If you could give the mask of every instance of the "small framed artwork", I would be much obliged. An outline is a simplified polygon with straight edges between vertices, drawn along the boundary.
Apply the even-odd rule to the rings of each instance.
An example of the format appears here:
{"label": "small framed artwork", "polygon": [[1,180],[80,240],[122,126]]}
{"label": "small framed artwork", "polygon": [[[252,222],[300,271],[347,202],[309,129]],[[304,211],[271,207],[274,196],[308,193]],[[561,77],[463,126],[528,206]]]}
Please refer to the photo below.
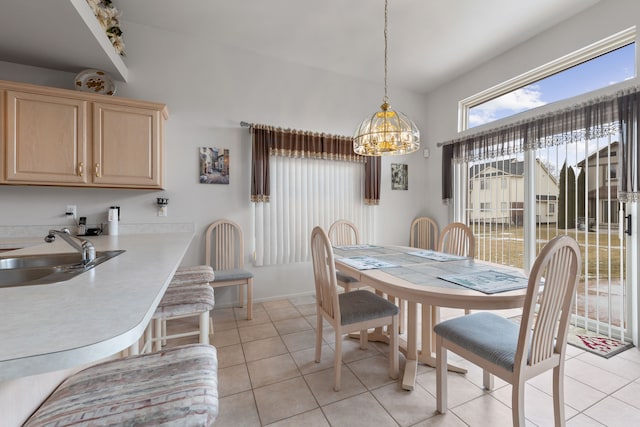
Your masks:
{"label": "small framed artwork", "polygon": [[391,163],[391,190],[408,190],[408,164],[397,164]]}
{"label": "small framed artwork", "polygon": [[212,147],[199,147],[199,182],[203,184],[229,184],[229,164],[230,158],[228,149]]}

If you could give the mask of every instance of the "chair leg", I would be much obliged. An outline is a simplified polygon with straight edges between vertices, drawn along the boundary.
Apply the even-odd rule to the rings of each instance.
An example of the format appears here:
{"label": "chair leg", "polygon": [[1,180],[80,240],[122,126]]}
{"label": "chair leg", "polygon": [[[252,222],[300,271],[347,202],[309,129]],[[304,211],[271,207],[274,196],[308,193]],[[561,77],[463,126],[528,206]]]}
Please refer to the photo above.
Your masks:
{"label": "chair leg", "polygon": [[317,315],[316,338],[316,343],[315,362],[319,364],[321,357],[322,338],[323,332],[323,320],[322,316],[317,309]]}
{"label": "chair leg", "polygon": [[341,385],[341,375],[342,353],[342,336],[341,332],[338,327],[335,331],[335,346],[334,369],[334,391],[340,391]]}
{"label": "chair leg", "polygon": [[247,284],[247,320],[251,320],[252,318],[252,298],[253,278],[249,278]]}
{"label": "chair leg", "polygon": [[494,387],[494,376],[488,371],[483,369],[483,385],[486,390],[492,390]]}
{"label": "chair leg", "polygon": [[366,350],[368,347],[368,330],[364,329],[366,330],[361,330],[359,334],[360,336],[360,347],[362,350]]}
{"label": "chair leg", "polygon": [[565,426],[564,397],[564,388],[563,384],[564,372],[564,367],[562,362],[561,364],[553,369],[553,388],[554,410],[555,426]]}
{"label": "chair leg", "polygon": [[442,344],[442,338],[440,335],[436,335],[436,383],[437,411],[442,414],[445,414],[447,410],[447,349]]}
{"label": "chair leg", "polygon": [[200,314],[199,319],[199,342],[203,344],[209,344],[209,310]]}
{"label": "chair leg", "polygon": [[524,395],[525,381],[517,380],[515,384],[512,384],[512,421],[514,427],[525,427],[524,406]]}
{"label": "chair leg", "polygon": [[243,306],[244,308],[244,290],[243,285],[239,285],[238,288],[238,307],[242,308]]}
{"label": "chair leg", "polygon": [[395,315],[397,316],[393,316],[392,321],[389,346],[389,363],[390,377],[393,379],[397,379],[399,376],[399,348],[398,344],[399,336],[399,329],[398,325],[399,319],[399,315]]}

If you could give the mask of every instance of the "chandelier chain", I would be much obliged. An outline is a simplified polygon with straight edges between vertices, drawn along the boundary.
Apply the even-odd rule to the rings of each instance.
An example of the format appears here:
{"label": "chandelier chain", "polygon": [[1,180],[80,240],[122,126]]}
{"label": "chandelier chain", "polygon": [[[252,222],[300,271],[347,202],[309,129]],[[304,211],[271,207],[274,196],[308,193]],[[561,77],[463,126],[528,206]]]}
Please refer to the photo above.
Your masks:
{"label": "chandelier chain", "polygon": [[388,28],[387,30],[388,24],[388,0],[385,0],[385,13],[384,20],[385,18],[384,29],[384,41],[385,45],[384,54],[384,97],[383,99],[384,103],[388,103],[387,86],[387,73],[388,51]]}

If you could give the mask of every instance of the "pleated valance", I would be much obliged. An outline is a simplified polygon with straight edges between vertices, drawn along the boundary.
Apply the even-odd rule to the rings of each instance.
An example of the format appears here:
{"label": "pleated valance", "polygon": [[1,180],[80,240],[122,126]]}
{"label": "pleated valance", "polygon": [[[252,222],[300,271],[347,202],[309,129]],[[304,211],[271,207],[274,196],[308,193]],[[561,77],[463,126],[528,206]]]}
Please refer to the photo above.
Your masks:
{"label": "pleated valance", "polygon": [[442,159],[443,183],[443,198],[447,199],[451,197],[451,162],[463,163],[514,155],[525,151],[620,134],[622,163],[618,199],[622,201],[639,201],[640,177],[639,173],[640,153],[638,146],[638,124],[640,117],[640,93],[638,87],[619,90],[616,94],[595,98],[573,106],[487,130],[469,134],[437,145],[444,146]]}
{"label": "pleated valance", "polygon": [[381,161],[379,157],[367,157],[358,155],[353,152],[353,137],[306,131],[279,128],[261,124],[251,124],[252,142],[252,171],[251,202],[269,202],[270,190],[269,156],[279,156],[365,163],[365,204],[374,205],[379,204],[380,192]]}

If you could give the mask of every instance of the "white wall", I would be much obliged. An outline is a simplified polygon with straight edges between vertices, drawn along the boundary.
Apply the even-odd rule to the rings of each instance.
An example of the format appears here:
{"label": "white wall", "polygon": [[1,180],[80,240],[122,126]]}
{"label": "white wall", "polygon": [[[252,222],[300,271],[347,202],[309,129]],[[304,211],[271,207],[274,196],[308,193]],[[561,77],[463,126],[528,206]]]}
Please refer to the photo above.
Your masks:
{"label": "white wall", "polygon": [[[286,63],[253,53],[209,44],[201,40],[124,22],[127,51],[126,61],[131,77],[128,83],[118,82],[117,96],[167,103],[170,117],[166,124],[165,153],[165,191],[60,188],[52,187],[0,186],[0,225],[63,225],[67,223],[63,213],[67,204],[77,204],[79,215],[87,216],[90,223],[106,222],[106,211],[109,205],[121,205],[123,224],[150,223],[194,223],[197,236],[185,258],[184,264],[203,263],[204,242],[201,236],[208,224],[219,218],[228,218],[240,223],[245,232],[246,246],[250,252],[252,228],[249,197],[250,187],[250,137],[248,129],[239,127],[240,121],[271,124],[278,126],[350,135],[363,118],[374,111],[382,102],[383,86],[290,63]],[[410,221],[416,216],[424,214],[442,218],[439,177],[439,156],[423,159],[422,150],[407,156],[383,159],[382,191],[377,236],[379,243],[407,244]],[[292,265],[255,269],[254,295],[257,300],[313,292],[310,264]],[[198,162],[197,149],[202,146],[222,147],[231,149],[231,181],[229,185],[206,185],[198,183]],[[74,74],[0,62],[0,79],[72,88]],[[430,131],[425,125],[425,96],[401,91],[390,85],[391,105],[411,117],[422,131],[423,146],[436,153]],[[390,191],[390,166],[392,162],[409,163],[409,191]],[[168,218],[156,217],[155,198],[162,195],[169,198]],[[223,290],[216,295],[218,305],[226,305],[235,298],[235,289]],[[381,75],[383,70],[372,70]]]}

